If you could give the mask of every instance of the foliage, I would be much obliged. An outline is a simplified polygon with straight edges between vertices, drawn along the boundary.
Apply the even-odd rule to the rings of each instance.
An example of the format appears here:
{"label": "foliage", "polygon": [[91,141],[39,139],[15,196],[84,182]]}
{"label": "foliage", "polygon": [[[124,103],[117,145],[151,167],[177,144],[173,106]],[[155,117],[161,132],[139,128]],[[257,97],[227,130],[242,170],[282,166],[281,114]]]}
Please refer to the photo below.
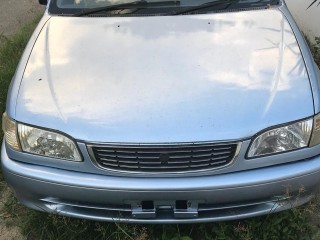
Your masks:
{"label": "foliage", "polygon": [[314,44],[310,46],[314,59],[320,69],[320,37],[316,37],[315,40],[315,44]]}

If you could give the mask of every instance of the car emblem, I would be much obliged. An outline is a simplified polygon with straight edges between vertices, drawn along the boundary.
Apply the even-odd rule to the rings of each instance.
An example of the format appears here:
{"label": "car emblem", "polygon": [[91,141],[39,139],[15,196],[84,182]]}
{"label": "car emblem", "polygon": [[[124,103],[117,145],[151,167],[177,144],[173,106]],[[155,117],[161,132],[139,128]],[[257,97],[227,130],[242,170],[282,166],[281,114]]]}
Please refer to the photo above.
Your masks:
{"label": "car emblem", "polygon": [[161,155],[160,153],[159,159],[161,163],[161,165],[167,165],[169,161],[170,158],[168,154],[164,153],[162,153]]}

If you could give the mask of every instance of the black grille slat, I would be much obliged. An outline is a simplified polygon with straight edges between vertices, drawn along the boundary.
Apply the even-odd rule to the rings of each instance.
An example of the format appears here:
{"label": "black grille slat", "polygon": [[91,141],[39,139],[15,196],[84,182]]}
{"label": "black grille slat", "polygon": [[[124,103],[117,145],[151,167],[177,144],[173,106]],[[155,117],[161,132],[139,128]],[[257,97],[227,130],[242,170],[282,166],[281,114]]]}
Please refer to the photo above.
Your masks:
{"label": "black grille slat", "polygon": [[124,151],[120,151],[104,150],[106,151],[97,150],[97,154],[98,153],[101,155],[106,155],[115,154],[119,156],[130,156],[134,155],[139,157],[148,156],[152,156],[155,154],[169,153],[173,155],[182,156],[188,156],[191,154],[209,154],[213,153],[218,154],[226,153],[227,154],[231,152],[232,152],[232,150],[226,151],[228,150],[224,150],[216,149],[218,150],[212,149],[205,149],[207,150],[195,151],[190,151],[192,150],[187,151],[183,151],[179,150],[175,151],[168,151],[168,150],[149,152],[138,152],[132,151],[134,152]]}
{"label": "black grille slat", "polygon": [[206,154],[202,152],[201,153],[189,152],[182,152],[185,154],[179,153],[181,152],[175,153],[166,152],[158,153],[136,153],[134,152],[130,154],[128,153],[125,154],[116,152],[117,153],[112,153],[110,152],[106,154],[107,153],[102,153],[98,152],[98,154],[102,157],[113,157],[115,154],[117,157],[130,158],[153,158],[157,158],[159,157],[154,155],[157,154],[161,154],[166,153],[170,154],[170,157],[183,158],[193,156],[201,156],[205,157],[227,155],[229,156],[232,152],[233,151],[225,151],[221,152],[215,151],[207,151],[207,153]]}
{"label": "black grille slat", "polygon": [[208,160],[196,160],[198,161],[193,160],[192,159],[191,164],[195,164],[199,163],[200,164],[204,162],[218,163],[227,162],[227,159],[223,160],[215,160],[217,159],[211,160],[212,159]]}
{"label": "black grille slat", "polygon": [[[202,164],[198,165],[194,165],[188,166],[184,165],[180,166],[170,166],[172,165],[164,166],[161,165],[157,166],[145,166],[142,168],[138,166],[135,166],[123,165],[118,169],[129,171],[137,170],[147,172],[163,172],[164,169],[166,169],[166,172],[173,171],[182,171],[189,170],[187,171],[200,170],[207,169],[216,168],[216,165],[214,164]],[[103,166],[107,168],[113,169],[115,166],[112,164],[100,164]]]}
{"label": "black grille slat", "polygon": [[[154,157],[155,158],[150,158],[124,157],[120,157],[108,156],[104,156],[99,158],[102,161],[110,161],[114,162],[119,161],[130,161],[141,162],[139,161],[146,162],[152,162],[159,161],[159,156],[158,158]],[[228,159],[230,155],[226,155],[224,156],[218,155],[220,156],[193,156],[188,158],[185,157],[181,158],[183,157],[176,158],[178,157],[170,157],[170,161],[175,162],[173,161],[178,161],[185,162],[187,158],[188,159],[188,163],[190,161],[194,161],[213,160]]]}
{"label": "black grille slat", "polygon": [[224,144],[206,143],[205,144],[198,143],[194,144],[188,144],[144,145],[119,145],[110,144],[108,145],[94,146],[90,147],[92,155],[98,164],[103,167],[112,170],[137,172],[157,172],[161,173],[166,172],[179,172],[201,170],[208,170],[228,165],[234,158],[237,148],[237,143]]}
{"label": "black grille slat", "polygon": [[198,151],[202,149],[209,149],[213,148],[217,150],[221,149],[223,150],[227,149],[231,149],[232,147],[225,145],[213,146],[215,145],[202,145],[192,144],[190,145],[171,145],[167,146],[159,145],[134,145],[136,146],[128,145],[124,145],[127,147],[123,147],[119,145],[110,145],[103,147],[95,147],[93,148],[98,148],[97,151],[105,151],[109,150],[116,151],[125,151],[123,152],[130,151],[135,151],[133,150],[139,151],[142,149],[146,151],[152,152],[159,151],[175,151],[177,150],[182,151],[186,150],[189,151],[193,149],[193,150]]}

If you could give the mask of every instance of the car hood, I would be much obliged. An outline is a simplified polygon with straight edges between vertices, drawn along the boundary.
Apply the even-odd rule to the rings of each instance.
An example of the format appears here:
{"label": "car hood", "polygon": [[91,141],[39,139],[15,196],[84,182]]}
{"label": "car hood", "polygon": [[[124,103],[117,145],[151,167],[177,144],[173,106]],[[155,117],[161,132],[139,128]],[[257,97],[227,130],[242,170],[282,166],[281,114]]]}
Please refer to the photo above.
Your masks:
{"label": "car hood", "polygon": [[39,35],[28,61],[17,98],[16,119],[19,121],[61,131],[77,139],[92,142],[139,142],[143,143],[158,142],[220,141],[247,138],[267,127],[307,117],[314,114],[312,95],[306,68],[293,32],[283,14],[275,9],[196,15],[147,17],[82,18],[54,16],[50,18]]}

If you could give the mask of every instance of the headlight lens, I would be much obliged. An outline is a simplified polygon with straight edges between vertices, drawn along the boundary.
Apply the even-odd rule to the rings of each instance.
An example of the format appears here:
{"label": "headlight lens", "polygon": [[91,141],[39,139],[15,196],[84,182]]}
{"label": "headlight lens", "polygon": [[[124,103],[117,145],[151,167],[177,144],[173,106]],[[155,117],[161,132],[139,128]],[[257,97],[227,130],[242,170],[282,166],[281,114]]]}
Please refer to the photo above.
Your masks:
{"label": "headlight lens", "polygon": [[83,161],[74,141],[65,136],[61,134],[50,131],[21,124],[12,119],[4,112],[2,120],[2,126],[5,138],[6,143],[12,148],[18,151],[21,151],[21,147],[23,151],[39,155],[68,160],[77,161]]}
{"label": "headlight lens", "polygon": [[21,145],[23,151],[39,155],[42,155],[50,157],[63,159],[68,160],[77,161],[81,161],[80,155],[74,142],[68,138],[58,133],[53,132],[25,125],[18,123],[18,132]]}
{"label": "headlight lens", "polygon": [[312,130],[313,120],[312,118],[306,120],[298,122],[285,126],[277,128],[264,132],[254,139],[248,152],[248,157],[254,157],[272,154],[276,153],[289,151],[308,146]]}

